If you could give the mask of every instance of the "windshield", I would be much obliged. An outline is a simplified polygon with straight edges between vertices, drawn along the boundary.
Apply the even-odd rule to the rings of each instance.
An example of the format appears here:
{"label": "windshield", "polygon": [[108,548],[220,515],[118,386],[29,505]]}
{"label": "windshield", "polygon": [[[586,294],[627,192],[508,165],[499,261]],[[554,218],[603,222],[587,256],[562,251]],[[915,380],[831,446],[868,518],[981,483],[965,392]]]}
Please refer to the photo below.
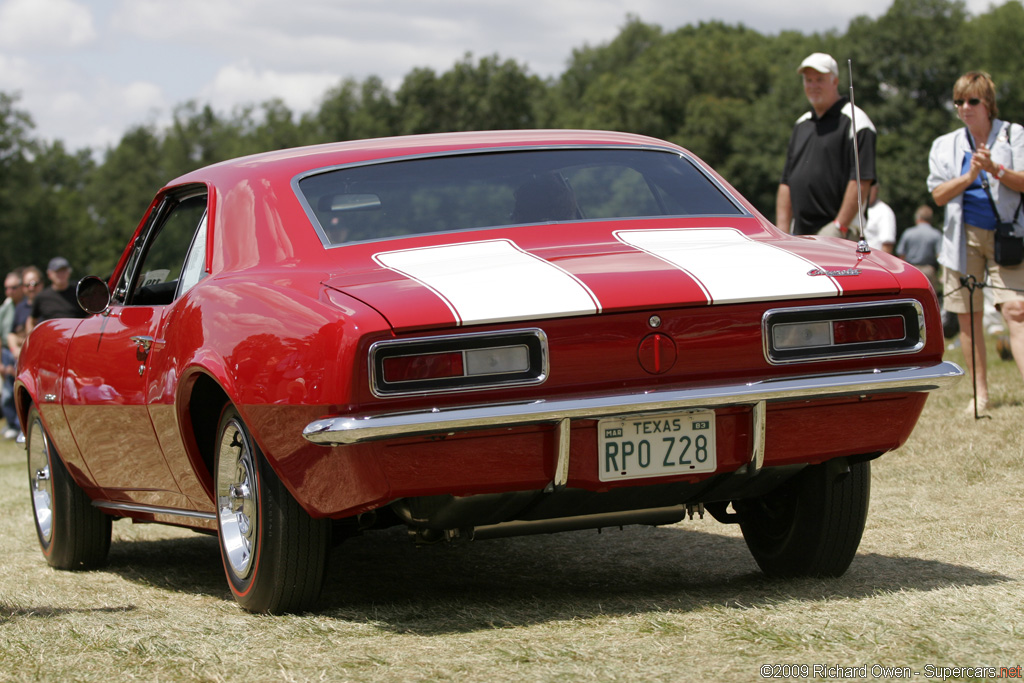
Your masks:
{"label": "windshield", "polygon": [[445,232],[508,225],[583,220],[706,215],[736,215],[745,213],[715,182],[686,157],[667,151],[612,148],[496,152],[440,156],[339,168],[305,177],[297,184],[326,246],[416,234]]}

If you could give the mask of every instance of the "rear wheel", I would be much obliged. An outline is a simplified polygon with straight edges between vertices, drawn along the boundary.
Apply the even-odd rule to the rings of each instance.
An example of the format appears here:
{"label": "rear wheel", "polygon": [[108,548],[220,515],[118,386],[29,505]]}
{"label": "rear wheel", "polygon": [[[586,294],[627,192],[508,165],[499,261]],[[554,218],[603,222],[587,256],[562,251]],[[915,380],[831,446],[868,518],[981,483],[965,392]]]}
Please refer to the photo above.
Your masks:
{"label": "rear wheel", "polygon": [[847,466],[846,459],[839,459],[807,468],[774,491],[755,499],[734,502],[744,538],[755,560],[765,574],[772,577],[834,577],[842,575],[850,565],[857,551],[865,525],[870,495],[870,462],[862,462]]}
{"label": "rear wheel", "polygon": [[329,546],[330,521],[312,519],[293,498],[269,465],[235,408],[229,405],[223,412],[217,432],[215,472],[220,548],[227,578],[234,597],[244,609],[254,612],[277,613],[301,611],[315,605],[321,591]]}
{"label": "rear wheel", "polygon": [[57,569],[89,569],[104,565],[109,552],[112,519],[92,505],[89,498],[73,479],[52,444],[35,406],[29,411],[25,428],[29,482],[32,499],[35,526],[42,551],[48,563]]}

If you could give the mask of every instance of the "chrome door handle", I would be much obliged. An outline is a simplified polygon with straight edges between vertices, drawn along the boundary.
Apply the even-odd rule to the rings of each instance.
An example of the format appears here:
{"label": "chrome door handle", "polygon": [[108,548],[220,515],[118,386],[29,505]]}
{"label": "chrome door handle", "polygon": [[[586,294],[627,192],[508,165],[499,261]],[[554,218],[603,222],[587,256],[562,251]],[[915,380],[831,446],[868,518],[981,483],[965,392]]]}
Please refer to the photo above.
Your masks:
{"label": "chrome door handle", "polygon": [[137,350],[136,348],[137,359],[141,362],[146,360],[150,351],[153,346],[159,346],[164,344],[164,340],[159,340],[149,336],[132,336],[130,339],[136,344]]}

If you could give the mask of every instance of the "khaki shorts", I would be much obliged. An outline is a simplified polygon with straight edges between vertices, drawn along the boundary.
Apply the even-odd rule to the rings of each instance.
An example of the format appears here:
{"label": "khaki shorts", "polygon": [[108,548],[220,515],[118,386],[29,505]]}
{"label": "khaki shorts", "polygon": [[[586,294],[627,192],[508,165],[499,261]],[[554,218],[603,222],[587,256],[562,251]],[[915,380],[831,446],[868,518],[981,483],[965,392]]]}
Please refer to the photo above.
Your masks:
{"label": "khaki shorts", "polygon": [[[944,273],[943,280],[944,295],[943,300],[945,310],[953,313],[964,314],[969,313],[971,291],[961,283],[961,277],[973,275],[978,284],[986,282],[986,272],[988,277],[987,287],[992,289],[993,299],[997,308],[1003,303],[1010,301],[1024,301],[1024,264],[1011,267],[997,265],[994,259],[994,230],[985,230],[967,224],[966,228],[967,242],[967,272],[963,273],[947,268]],[[983,288],[975,288],[973,292],[973,309],[975,313],[983,312]]]}

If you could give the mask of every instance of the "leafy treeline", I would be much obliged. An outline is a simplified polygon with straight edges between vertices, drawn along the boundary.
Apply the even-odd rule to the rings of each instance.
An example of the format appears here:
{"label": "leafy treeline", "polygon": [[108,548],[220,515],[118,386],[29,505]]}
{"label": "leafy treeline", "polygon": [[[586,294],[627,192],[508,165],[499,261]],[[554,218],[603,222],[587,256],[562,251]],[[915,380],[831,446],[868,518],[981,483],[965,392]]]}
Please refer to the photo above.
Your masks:
{"label": "leafy treeline", "polygon": [[330,141],[442,131],[544,127],[613,129],[643,133],[677,142],[703,157],[773,220],[775,194],[792,122],[808,108],[795,68],[810,51],[827,51],[841,64],[841,92],[848,92],[847,60],[853,60],[856,102],[869,113],[878,130],[878,165],[883,197],[895,210],[902,227],[910,224],[915,206],[930,200],[925,185],[930,141],[958,125],[951,104],[952,82],[967,69],[985,69],[995,77],[1002,118],[1024,122],[1024,7],[1015,0],[971,18],[962,2],[947,0],[895,0],[884,17],[853,19],[845,33],[763,35],[749,28],[712,22],[668,32],[631,16],[611,43],[574,49],[563,74],[547,81],[531,74],[526,66],[495,56],[474,59],[470,54],[441,75],[428,68],[414,68],[393,92],[378,78],[345,79],[325,93],[318,109],[298,116],[278,100],[248,106],[223,117],[202,103],[188,102],[176,108],[170,126],[134,126],[98,161],[89,150],[68,151],[63,144],[34,139],[31,119],[17,108],[17,96],[0,92],[0,271],[26,263],[44,264],[57,252],[71,259],[78,274],[108,272],[156,190],[169,180],[192,169],[224,159],[265,150]]}

